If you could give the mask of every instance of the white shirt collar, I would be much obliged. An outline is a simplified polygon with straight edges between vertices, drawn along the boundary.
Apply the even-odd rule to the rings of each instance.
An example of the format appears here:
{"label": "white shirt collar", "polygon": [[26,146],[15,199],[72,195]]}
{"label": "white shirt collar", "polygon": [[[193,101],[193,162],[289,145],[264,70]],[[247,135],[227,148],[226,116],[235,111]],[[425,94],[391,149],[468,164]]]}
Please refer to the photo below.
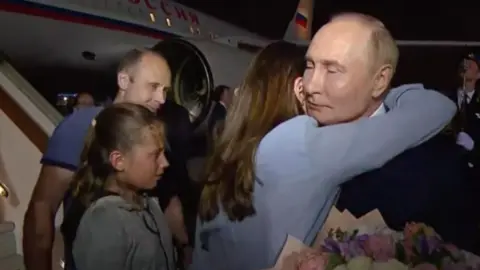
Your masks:
{"label": "white shirt collar", "polygon": [[467,92],[462,89],[458,89],[457,92],[458,105],[461,106],[461,104],[463,100],[465,92],[468,98],[467,100],[469,104],[472,98],[475,93],[476,90],[475,89],[471,91]]}
{"label": "white shirt collar", "polygon": [[386,113],[386,109],[383,103],[377,108],[377,109],[370,117],[381,115]]}
{"label": "white shirt collar", "polygon": [[[468,95],[470,99],[474,94],[476,90],[475,89],[471,91],[466,91],[467,97]],[[459,96],[462,96],[462,98],[464,93],[466,93],[462,90],[464,89],[458,89],[457,91]]]}

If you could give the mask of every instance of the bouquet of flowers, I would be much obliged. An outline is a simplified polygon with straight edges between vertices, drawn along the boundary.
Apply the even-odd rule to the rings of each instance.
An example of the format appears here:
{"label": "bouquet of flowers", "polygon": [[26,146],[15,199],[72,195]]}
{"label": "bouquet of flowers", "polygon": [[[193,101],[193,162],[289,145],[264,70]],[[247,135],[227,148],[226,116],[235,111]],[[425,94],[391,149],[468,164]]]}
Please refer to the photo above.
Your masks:
{"label": "bouquet of flowers", "polygon": [[308,250],[300,253],[297,264],[297,270],[401,270],[405,269],[424,270],[438,270],[442,269],[455,270],[480,269],[478,266],[469,265],[464,254],[454,246],[444,243],[431,227],[417,223],[406,224],[405,230],[401,233],[397,234],[393,232],[377,232],[373,234],[359,234],[357,230],[350,233],[339,229],[331,230],[320,249]]}
{"label": "bouquet of flowers", "polygon": [[474,255],[458,249],[453,245],[444,242],[438,234],[430,227],[421,223],[408,223],[402,232],[395,232],[387,227],[378,211],[373,211],[361,218],[356,218],[347,211],[341,212],[333,208],[324,226],[317,236],[317,240],[312,247],[308,247],[290,235],[274,269],[291,270],[405,270],[411,269],[418,270],[480,270],[480,258]]}

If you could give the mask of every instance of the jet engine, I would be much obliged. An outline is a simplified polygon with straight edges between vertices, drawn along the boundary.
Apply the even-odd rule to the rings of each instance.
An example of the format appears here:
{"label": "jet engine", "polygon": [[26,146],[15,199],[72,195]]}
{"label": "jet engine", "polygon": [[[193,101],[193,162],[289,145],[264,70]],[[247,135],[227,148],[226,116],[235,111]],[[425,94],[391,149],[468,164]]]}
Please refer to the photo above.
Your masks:
{"label": "jet engine", "polygon": [[158,43],[154,48],[165,56],[172,70],[173,88],[169,97],[179,104],[185,107],[190,112],[190,120],[196,127],[203,122],[208,114],[210,109],[212,92],[215,86],[224,85],[235,87],[239,85],[245,74],[247,68],[254,54],[239,49],[218,43],[203,39],[169,39]]}

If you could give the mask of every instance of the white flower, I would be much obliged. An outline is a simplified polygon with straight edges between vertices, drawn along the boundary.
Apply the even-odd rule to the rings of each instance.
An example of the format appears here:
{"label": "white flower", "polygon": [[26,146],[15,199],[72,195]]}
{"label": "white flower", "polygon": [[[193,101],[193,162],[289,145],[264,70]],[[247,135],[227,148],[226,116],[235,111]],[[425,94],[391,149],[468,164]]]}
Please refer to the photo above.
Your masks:
{"label": "white flower", "polygon": [[374,262],[373,265],[372,270],[408,270],[408,267],[404,264],[395,259],[391,259],[386,262]]}
{"label": "white flower", "polygon": [[347,266],[348,270],[371,270],[372,264],[372,259],[368,257],[364,256],[358,256],[348,261]]}

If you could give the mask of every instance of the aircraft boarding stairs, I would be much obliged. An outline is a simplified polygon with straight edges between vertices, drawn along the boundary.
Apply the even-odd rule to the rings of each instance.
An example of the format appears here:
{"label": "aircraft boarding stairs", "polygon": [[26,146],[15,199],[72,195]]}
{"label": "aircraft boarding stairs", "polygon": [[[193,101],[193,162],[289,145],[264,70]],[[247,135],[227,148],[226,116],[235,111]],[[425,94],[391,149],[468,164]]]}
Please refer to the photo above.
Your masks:
{"label": "aircraft boarding stairs", "polygon": [[[22,234],[23,220],[40,168],[39,160],[46,147],[48,139],[57,124],[61,121],[62,117],[60,113],[19,74],[8,62],[6,58],[0,54],[0,181],[8,190],[8,197],[0,197],[0,270],[24,270],[22,251]],[[56,237],[54,252],[54,269],[61,269],[61,259],[63,255],[61,237]],[[57,216],[57,228],[60,223],[62,216]],[[59,213],[63,212],[62,208]]]}

